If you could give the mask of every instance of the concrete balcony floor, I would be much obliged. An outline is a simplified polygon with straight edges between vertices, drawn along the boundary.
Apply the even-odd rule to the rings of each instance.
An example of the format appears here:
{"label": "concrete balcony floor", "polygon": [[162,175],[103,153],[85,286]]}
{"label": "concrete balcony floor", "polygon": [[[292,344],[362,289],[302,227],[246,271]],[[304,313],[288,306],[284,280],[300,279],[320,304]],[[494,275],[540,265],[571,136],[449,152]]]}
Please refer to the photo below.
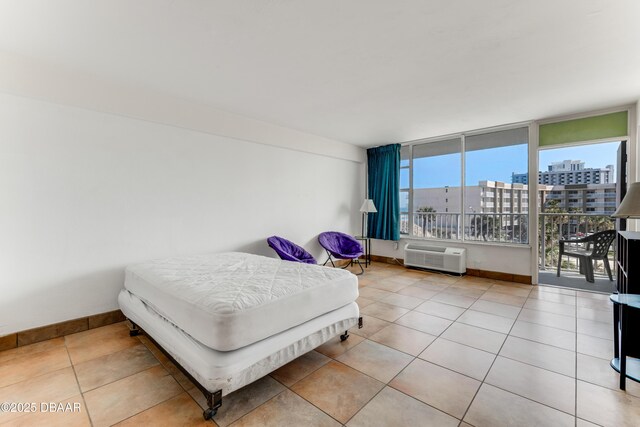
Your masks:
{"label": "concrete balcony floor", "polygon": [[605,293],[609,294],[615,292],[616,288],[615,275],[614,281],[610,281],[607,275],[595,273],[594,275],[595,283],[590,283],[586,281],[585,276],[576,271],[566,270],[561,270],[561,275],[557,278],[555,269],[549,269],[545,270],[540,270],[538,283],[541,285],[549,285],[596,292]]}

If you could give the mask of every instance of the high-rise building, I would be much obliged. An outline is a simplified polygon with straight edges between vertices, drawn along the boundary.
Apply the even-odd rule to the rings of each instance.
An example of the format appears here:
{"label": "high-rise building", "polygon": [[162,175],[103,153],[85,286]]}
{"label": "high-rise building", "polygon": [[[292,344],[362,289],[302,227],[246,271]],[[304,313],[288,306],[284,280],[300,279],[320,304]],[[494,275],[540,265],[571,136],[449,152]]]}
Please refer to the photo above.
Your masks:
{"label": "high-rise building", "polygon": [[553,186],[550,192],[547,192],[544,204],[543,211],[549,208],[550,204],[554,203],[556,207],[566,212],[576,212],[594,214],[610,215],[616,211],[616,183],[608,183],[606,184],[578,184],[562,186]]}
{"label": "high-rise building", "polygon": [[[566,160],[559,162],[554,162],[548,165],[548,170],[543,172],[538,172],[538,180],[539,184],[552,185],[596,184],[606,184],[615,182],[614,165],[608,165],[604,168],[585,168],[585,162],[580,160]],[[512,173],[512,183],[528,184],[528,173],[522,173],[518,174]]]}
{"label": "high-rise building", "polygon": [[[522,184],[511,184],[498,181],[479,181],[477,185],[464,187],[466,204],[465,213],[528,213],[529,198],[528,185]],[[414,189],[413,198],[414,212],[422,208],[430,208],[439,213],[461,213],[460,204],[460,187],[441,187],[437,188],[426,188]],[[552,187],[541,185],[539,189],[538,204],[545,194],[551,191]]]}
{"label": "high-rise building", "polygon": [[[559,209],[566,212],[577,212],[593,214],[610,215],[616,210],[616,183],[611,183],[602,184],[538,185],[537,207],[542,206],[542,212],[546,211],[552,203]],[[519,213],[524,214],[528,213],[529,197],[528,185],[522,184],[512,184],[496,181],[479,181],[477,186],[464,186],[466,205],[464,210],[467,214],[478,213],[495,213],[502,214]],[[413,204],[414,212],[418,212],[422,209],[431,208],[434,213],[447,214],[460,214],[460,187],[416,188],[413,195]]]}

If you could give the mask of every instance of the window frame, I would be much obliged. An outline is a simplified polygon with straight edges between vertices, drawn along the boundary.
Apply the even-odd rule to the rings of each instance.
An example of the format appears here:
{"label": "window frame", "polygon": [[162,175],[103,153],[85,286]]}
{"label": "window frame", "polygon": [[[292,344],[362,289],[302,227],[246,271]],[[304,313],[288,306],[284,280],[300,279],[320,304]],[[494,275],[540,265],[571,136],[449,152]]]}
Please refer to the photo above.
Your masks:
{"label": "window frame", "polygon": [[[400,188],[400,192],[407,192],[408,198],[408,229],[406,234],[401,234],[401,238],[417,240],[431,240],[443,242],[454,242],[468,244],[508,246],[513,246],[521,248],[530,247],[532,240],[531,231],[527,231],[527,241],[521,243],[510,241],[485,241],[474,239],[468,239],[464,230],[464,221],[462,226],[463,230],[458,239],[446,239],[435,237],[422,237],[413,233],[414,220],[413,203],[414,184],[413,175],[414,171],[413,162],[413,150],[414,146],[447,140],[460,139],[461,166],[460,173],[460,206],[462,219],[467,212],[465,207],[466,197],[466,137],[522,128],[526,129],[527,137],[527,151],[526,156],[527,176],[531,176],[530,165],[531,129],[535,122],[524,122],[487,128],[409,141],[401,143],[402,148],[409,147],[408,157],[408,165],[402,168],[409,168],[409,189]],[[527,216],[526,225],[528,230],[530,228],[532,213],[532,205],[528,201],[531,197],[532,186],[527,184],[527,194],[526,213],[520,213]],[[537,210],[537,202],[533,206]]]}

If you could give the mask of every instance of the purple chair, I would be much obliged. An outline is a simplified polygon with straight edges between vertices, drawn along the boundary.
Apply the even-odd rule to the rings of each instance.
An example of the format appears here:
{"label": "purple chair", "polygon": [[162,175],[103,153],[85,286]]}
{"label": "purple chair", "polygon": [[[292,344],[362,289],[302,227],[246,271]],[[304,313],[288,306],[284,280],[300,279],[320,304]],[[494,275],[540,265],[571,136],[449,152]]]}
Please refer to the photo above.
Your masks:
{"label": "purple chair", "polygon": [[279,256],[283,260],[312,264],[317,264],[317,262],[313,256],[301,247],[286,239],[276,236],[272,236],[267,239],[268,244]]}
{"label": "purple chair", "polygon": [[344,269],[355,261],[360,267],[361,271],[358,275],[363,274],[364,270],[359,259],[364,253],[362,246],[354,237],[340,232],[331,231],[322,233],[317,237],[320,244],[326,251],[328,255],[328,258],[323,265],[325,265],[330,261],[333,267],[335,267],[335,265],[332,258],[350,260],[351,262],[343,267]]}

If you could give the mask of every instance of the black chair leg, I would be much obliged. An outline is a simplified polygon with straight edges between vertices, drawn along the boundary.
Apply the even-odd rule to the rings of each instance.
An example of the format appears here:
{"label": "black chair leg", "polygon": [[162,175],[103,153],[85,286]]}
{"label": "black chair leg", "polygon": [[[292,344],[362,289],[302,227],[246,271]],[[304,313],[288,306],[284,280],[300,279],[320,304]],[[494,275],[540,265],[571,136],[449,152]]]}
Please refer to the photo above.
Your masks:
{"label": "black chair leg", "polygon": [[350,262],[341,268],[345,269],[350,266],[354,263],[358,264],[358,265],[360,268],[361,272],[359,273],[354,273],[357,275],[362,275],[364,272],[364,270],[360,261],[359,258],[354,259],[350,260]]}
{"label": "black chair leg", "polygon": [[346,269],[351,266],[355,263],[360,267],[361,272],[359,273],[354,273],[357,275],[362,275],[364,272],[364,270],[359,258],[355,258],[357,259],[351,259],[349,263],[345,264],[342,268],[342,269]]}
{"label": "black chair leg", "polygon": [[593,283],[595,282],[594,278],[593,265],[593,261],[590,257],[584,260],[584,267],[585,271],[586,279],[588,282]]}
{"label": "black chair leg", "polygon": [[330,252],[328,251],[326,251],[328,255],[328,258],[323,264],[324,267],[327,263],[327,262],[331,262],[332,267],[336,268],[334,263]]}
{"label": "black chair leg", "polygon": [[559,254],[558,260],[557,273],[557,277],[560,277],[561,263],[562,258],[562,254]]}
{"label": "black chair leg", "polygon": [[613,281],[612,273],[608,258],[605,257],[603,261],[604,261],[604,264],[606,271],[608,274],[610,281]]}

